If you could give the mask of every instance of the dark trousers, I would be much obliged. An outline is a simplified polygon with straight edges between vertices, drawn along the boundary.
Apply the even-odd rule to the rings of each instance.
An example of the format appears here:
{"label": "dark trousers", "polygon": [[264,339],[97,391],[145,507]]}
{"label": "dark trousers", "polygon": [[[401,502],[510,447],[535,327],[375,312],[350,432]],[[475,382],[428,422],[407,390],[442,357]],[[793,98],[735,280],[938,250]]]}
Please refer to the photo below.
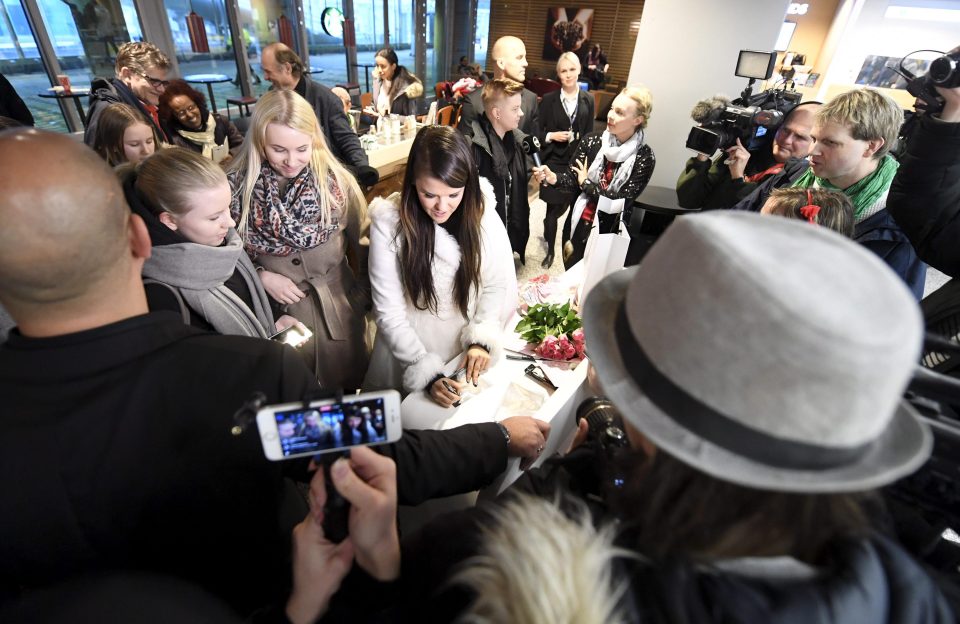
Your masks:
{"label": "dark trousers", "polygon": [[[544,238],[547,244],[548,252],[553,249],[555,242],[558,223],[560,218],[569,206],[569,203],[564,203],[556,204],[546,203],[546,212],[543,223]],[[561,246],[564,241],[569,240],[569,217],[564,226]]]}

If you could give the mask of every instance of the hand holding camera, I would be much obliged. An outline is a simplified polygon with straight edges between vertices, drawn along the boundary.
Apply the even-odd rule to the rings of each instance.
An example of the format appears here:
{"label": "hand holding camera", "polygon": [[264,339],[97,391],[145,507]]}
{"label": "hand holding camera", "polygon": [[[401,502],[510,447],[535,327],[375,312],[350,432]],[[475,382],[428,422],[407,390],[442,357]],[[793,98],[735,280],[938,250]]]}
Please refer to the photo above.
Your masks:
{"label": "hand holding camera", "polygon": [[731,179],[736,180],[743,178],[747,164],[750,158],[750,153],[742,144],[738,138],[735,145],[726,150],[727,158],[725,162],[729,170]]}

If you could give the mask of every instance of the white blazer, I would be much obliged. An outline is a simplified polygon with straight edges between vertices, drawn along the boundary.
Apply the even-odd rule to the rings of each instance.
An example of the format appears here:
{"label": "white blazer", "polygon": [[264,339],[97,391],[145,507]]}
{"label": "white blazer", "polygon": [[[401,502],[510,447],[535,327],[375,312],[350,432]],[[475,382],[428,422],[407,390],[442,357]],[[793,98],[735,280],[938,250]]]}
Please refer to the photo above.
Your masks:
{"label": "white blazer", "polygon": [[436,313],[416,308],[405,292],[400,272],[399,193],[374,200],[368,209],[371,220],[369,262],[368,266],[373,298],[373,308],[378,328],[370,365],[363,385],[365,390],[394,388],[405,394],[422,389],[443,370],[445,363],[471,344],[481,344],[489,348],[494,363],[501,355],[500,346],[504,323],[511,317],[517,306],[517,284],[511,248],[504,225],[495,210],[496,200],[491,183],[480,177],[484,211],[481,221],[481,270],[479,292],[469,300],[467,318],[461,313],[453,298],[453,284],[461,259],[459,243],[443,228],[435,224],[435,243],[432,273],[438,304]]}

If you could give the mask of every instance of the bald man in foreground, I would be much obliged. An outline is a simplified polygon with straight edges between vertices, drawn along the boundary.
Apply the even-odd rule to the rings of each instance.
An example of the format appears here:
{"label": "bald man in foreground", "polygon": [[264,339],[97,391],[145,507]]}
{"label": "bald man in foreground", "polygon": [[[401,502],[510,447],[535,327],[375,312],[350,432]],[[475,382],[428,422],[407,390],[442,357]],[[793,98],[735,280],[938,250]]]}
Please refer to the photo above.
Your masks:
{"label": "bald man in foreground", "polygon": [[[66,136],[34,130],[8,130],[0,138],[0,301],[18,324],[0,350],[0,501],[0,605],[24,591],[102,571],[135,570],[173,575],[201,585],[243,614],[266,604],[281,604],[289,587],[289,531],[307,512],[302,506],[281,518],[285,474],[306,477],[305,465],[294,462],[270,463],[264,458],[256,428],[232,436],[233,414],[256,390],[265,393],[267,404],[297,401],[320,388],[293,349],[272,341],[207,333],[184,324],[178,314],[148,311],[140,270],[152,247],[144,223],[128,209],[115,174],[86,147]],[[381,452],[397,461],[397,498],[406,504],[482,488],[505,470],[508,454],[530,454],[544,439],[532,418],[509,423],[511,442],[495,422],[440,432],[411,432]],[[362,552],[384,553],[383,543],[365,546],[352,537],[359,567],[381,580],[391,580],[365,566]]]}
{"label": "bald man in foreground", "polygon": [[[491,55],[495,63],[494,78],[507,78],[524,84],[527,62],[525,45],[518,37],[505,36],[498,39],[494,44]],[[525,88],[521,96],[521,110],[523,114],[520,123],[519,130],[528,135],[539,135],[538,99],[535,93]],[[468,134],[472,126],[472,122],[477,119],[484,109],[481,94],[482,90],[478,88],[464,97],[458,129]]]}

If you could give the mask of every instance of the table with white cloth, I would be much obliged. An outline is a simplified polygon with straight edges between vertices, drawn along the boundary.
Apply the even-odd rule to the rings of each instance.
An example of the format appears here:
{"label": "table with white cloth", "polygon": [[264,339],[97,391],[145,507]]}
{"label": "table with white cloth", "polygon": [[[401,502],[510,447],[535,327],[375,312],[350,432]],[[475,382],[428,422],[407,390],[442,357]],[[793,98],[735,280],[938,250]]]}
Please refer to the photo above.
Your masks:
{"label": "table with white cloth", "polygon": [[[511,415],[527,415],[550,423],[551,430],[544,450],[534,466],[539,465],[545,459],[568,448],[576,429],[574,420],[576,408],[587,394],[585,381],[588,367],[586,359],[572,367],[567,363],[536,361],[558,389],[553,390],[525,375],[524,370],[533,362],[526,360],[513,360],[503,357],[481,376],[481,391],[464,399],[459,407],[444,408],[436,403],[423,391],[412,393],[405,398],[400,406],[404,429],[450,429],[464,424],[496,421]],[[539,396],[544,400],[535,411],[521,414],[504,414],[501,408],[509,391],[514,394],[529,394]],[[508,462],[507,470],[492,484],[481,493],[481,497],[498,495],[522,474],[519,468],[520,458],[511,458]],[[512,352],[507,349],[533,354],[529,347],[513,330],[520,318],[518,313],[505,324],[503,343],[505,354]],[[573,285],[578,284],[582,276],[582,262],[558,278],[557,282]],[[452,376],[464,356],[459,354],[448,363],[445,372]],[[463,394],[471,393],[469,385]]]}

